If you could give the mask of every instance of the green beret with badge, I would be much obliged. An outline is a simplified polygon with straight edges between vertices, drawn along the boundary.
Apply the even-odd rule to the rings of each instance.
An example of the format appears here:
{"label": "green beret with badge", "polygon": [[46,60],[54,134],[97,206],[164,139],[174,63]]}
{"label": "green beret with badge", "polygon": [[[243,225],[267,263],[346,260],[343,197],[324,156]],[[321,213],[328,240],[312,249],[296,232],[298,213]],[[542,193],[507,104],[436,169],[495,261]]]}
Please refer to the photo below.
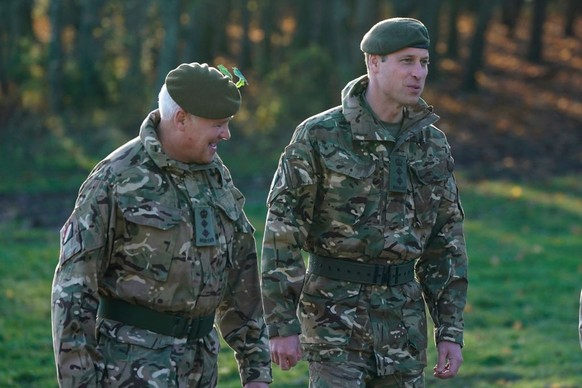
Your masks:
{"label": "green beret with badge", "polygon": [[239,110],[241,103],[241,95],[236,84],[232,80],[232,78],[215,68],[205,63],[184,63],[168,73],[165,82],[169,94],[178,105],[187,112],[193,115],[210,119],[222,119],[235,115]]}
{"label": "green beret with badge", "polygon": [[363,52],[369,54],[386,55],[408,47],[416,48],[429,49],[430,45],[430,40],[428,31],[423,23],[418,20],[411,18],[402,18],[398,17],[384,20],[374,25],[364,36],[361,42],[360,47]]}

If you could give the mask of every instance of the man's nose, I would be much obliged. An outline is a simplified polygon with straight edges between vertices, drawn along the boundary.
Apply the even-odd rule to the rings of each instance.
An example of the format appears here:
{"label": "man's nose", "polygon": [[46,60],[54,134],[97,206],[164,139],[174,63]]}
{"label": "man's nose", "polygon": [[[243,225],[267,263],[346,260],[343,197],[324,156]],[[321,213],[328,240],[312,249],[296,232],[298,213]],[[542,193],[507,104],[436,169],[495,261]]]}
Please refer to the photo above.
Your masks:
{"label": "man's nose", "polygon": [[414,66],[412,70],[412,75],[416,78],[422,78],[426,76],[428,71],[428,68],[424,65],[419,62],[417,62]]}
{"label": "man's nose", "polygon": [[231,137],[230,131],[228,125],[225,125],[221,130],[221,132],[219,136],[221,140],[229,140]]}

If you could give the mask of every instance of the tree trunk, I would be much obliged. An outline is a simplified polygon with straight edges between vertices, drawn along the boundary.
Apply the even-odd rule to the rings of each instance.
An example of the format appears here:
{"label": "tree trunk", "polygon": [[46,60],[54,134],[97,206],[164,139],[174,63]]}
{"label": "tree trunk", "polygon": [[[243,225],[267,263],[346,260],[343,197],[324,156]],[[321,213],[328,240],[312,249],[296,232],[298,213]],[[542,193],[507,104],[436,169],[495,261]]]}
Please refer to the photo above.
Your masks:
{"label": "tree trunk", "polygon": [[485,41],[487,29],[497,1],[491,0],[479,0],[479,7],[478,18],[476,28],[470,45],[471,49],[467,64],[463,82],[462,89],[466,91],[474,91],[478,89],[476,75],[483,65],[483,58],[485,46]]}
{"label": "tree trunk", "polygon": [[136,108],[143,103],[139,100],[142,94],[146,92],[143,84],[144,76],[142,68],[142,53],[143,43],[149,33],[151,25],[146,22],[148,8],[151,4],[149,0],[125,0],[123,3],[123,8],[125,27],[127,31],[125,42],[128,63],[126,75],[121,82],[121,94],[128,97],[133,94],[136,98],[128,100],[137,100]]}
{"label": "tree trunk", "polygon": [[428,77],[429,80],[435,80],[439,78],[439,56],[437,50],[437,46],[440,39],[440,30],[439,26],[440,14],[442,4],[442,0],[428,0],[423,3],[424,7],[421,8],[419,18],[425,25],[429,31],[430,41],[429,53],[430,59],[430,69]]}
{"label": "tree trunk", "polygon": [[178,65],[177,60],[177,52],[179,33],[180,13],[179,4],[180,4],[179,0],[160,0],[159,8],[161,13],[162,23],[165,32],[162,40],[158,64],[157,65],[157,75],[156,88],[158,89],[164,84],[167,73]]}
{"label": "tree trunk", "polygon": [[577,17],[582,9],[582,2],[579,0],[568,0],[565,10],[566,11],[565,18],[565,25],[564,32],[565,36],[570,37],[574,37],[574,23]]}
{"label": "tree trunk", "polygon": [[520,12],[523,5],[523,0],[506,0],[502,2],[501,12],[502,18],[502,23],[507,27],[507,33],[510,38],[514,38],[514,33],[515,27],[519,18]]}
{"label": "tree trunk", "polygon": [[4,17],[0,27],[0,94],[7,95],[10,91],[10,83],[14,86],[21,84],[24,79],[28,77],[27,70],[31,67],[23,62],[27,61],[23,55],[21,45],[32,43],[35,39],[32,30],[32,16],[33,0],[3,0],[0,4],[0,14]]}
{"label": "tree trunk", "polygon": [[[98,26],[100,18],[100,3],[90,0],[81,0],[80,4],[80,18],[76,46],[77,55],[80,71],[80,90],[85,92],[79,94],[79,103],[84,104],[92,103],[88,100],[99,101],[105,97],[104,89],[97,66],[102,58],[102,45],[97,43],[94,36],[94,31]],[[91,90],[91,93],[86,93],[87,90]]]}
{"label": "tree trunk", "polygon": [[447,39],[447,57],[454,59],[457,59],[459,55],[458,44],[459,39],[458,28],[458,24],[459,6],[460,0],[450,0],[449,3],[448,26]]}
{"label": "tree trunk", "polygon": [[531,33],[527,56],[528,60],[534,63],[541,63],[543,56],[543,30],[546,17],[546,11],[548,0],[534,0],[534,4],[533,19],[531,25]]}
{"label": "tree trunk", "polygon": [[183,32],[185,36],[185,44],[182,56],[182,62],[188,62],[211,63],[213,58],[212,51],[212,39],[210,38],[213,34],[211,23],[213,19],[211,4],[211,0],[188,1],[187,11],[188,22],[184,27]]}
{"label": "tree trunk", "polygon": [[278,14],[276,4],[271,0],[262,0],[259,8],[260,16],[260,21],[259,21],[263,34],[263,38],[258,48],[257,63],[258,69],[258,73],[262,74],[271,69],[273,60],[273,46],[271,40],[276,30],[276,18]]}
{"label": "tree trunk", "polygon": [[[351,59],[350,52],[354,52],[358,49],[346,47],[347,42],[349,47],[350,39],[348,18],[350,13],[349,4],[348,6],[347,0],[327,0],[329,1],[333,1],[333,11],[331,16],[332,22],[330,38],[332,43],[331,48],[332,57],[337,62],[337,70],[340,82],[341,83],[347,83],[354,75],[351,70]],[[331,7],[327,9],[332,9]]]}
{"label": "tree trunk", "polygon": [[62,18],[61,9],[62,1],[51,1],[49,7],[49,15],[51,30],[48,53],[48,66],[49,106],[52,113],[60,113],[62,106],[62,97],[63,93],[62,86],[62,60],[63,56],[61,38],[61,22]]}
{"label": "tree trunk", "polygon": [[356,3],[355,18],[355,27],[350,51],[354,53],[352,56],[352,72],[355,76],[358,74],[362,74],[366,72],[364,57],[360,49],[360,44],[363,37],[368,30],[377,22],[376,18],[379,13],[377,1],[373,0],[360,0]]}
{"label": "tree trunk", "polygon": [[393,0],[393,6],[394,16],[401,17],[408,17],[416,10],[418,6],[423,4],[417,0]]}
{"label": "tree trunk", "polygon": [[248,0],[244,1],[241,1],[241,17],[242,27],[243,33],[241,39],[241,51],[236,65],[242,69],[250,69],[252,66],[252,45],[250,39],[250,27],[251,15],[249,7]]}
{"label": "tree trunk", "polygon": [[[219,1],[211,1],[210,4],[211,8],[212,22],[211,24],[213,28],[211,36],[212,40],[211,61],[217,56],[222,55],[229,56],[230,52],[229,42],[229,38],[227,34],[227,28],[229,24],[232,5],[230,0],[223,0]],[[216,21],[220,21],[220,23],[216,23]]]}

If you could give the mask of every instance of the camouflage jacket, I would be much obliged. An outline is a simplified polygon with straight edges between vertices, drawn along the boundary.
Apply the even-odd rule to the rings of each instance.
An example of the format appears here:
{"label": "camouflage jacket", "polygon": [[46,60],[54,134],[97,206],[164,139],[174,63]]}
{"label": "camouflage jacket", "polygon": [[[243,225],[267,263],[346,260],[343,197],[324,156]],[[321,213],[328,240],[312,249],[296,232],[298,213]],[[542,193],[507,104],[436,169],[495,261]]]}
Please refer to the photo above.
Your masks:
{"label": "camouflage jacket", "polygon": [[[261,301],[254,231],[243,210],[244,197],[234,186],[229,172],[218,157],[208,165],[185,164],[171,159],[163,152],[155,130],[160,114],[155,110],[145,120],[141,127],[139,137],[120,147],[96,166],[81,187],[73,212],[61,230],[61,248],[52,288],[52,310],[53,342],[60,384],[64,386],[95,386],[99,381],[99,372],[104,356],[96,345],[96,313],[101,295],[116,298],[154,310],[190,317],[210,315],[216,311],[215,323],[227,343],[234,349],[243,384],[249,381],[271,381],[270,357]],[[132,327],[132,335],[122,341],[131,341],[133,336],[155,348],[186,340]],[[199,214],[209,215],[210,226],[204,226]]]}
{"label": "camouflage jacket", "polygon": [[[453,173],[453,161],[445,135],[433,125],[438,118],[424,101],[407,109],[399,136],[395,139],[373,115],[362,99],[368,82],[366,75],[349,83],[342,92],[342,105],[311,117],[299,125],[280,159],[267,200],[268,210],[262,252],[262,281],[265,315],[270,337],[300,333],[308,359],[341,357],[354,327],[358,309],[364,308],[368,311],[372,336],[385,337],[385,342],[377,342],[374,350],[379,356],[403,365],[412,358],[410,370],[422,367],[422,356],[415,354],[426,347],[426,326],[424,316],[423,294],[435,325],[436,341],[448,340],[463,344],[463,312],[466,300],[467,280],[467,259],[463,227],[464,217]],[[416,281],[402,286],[373,286],[327,278],[306,272],[302,251],[328,257],[372,263],[395,264],[416,260]],[[402,171],[397,171],[395,161],[404,161]],[[397,354],[407,348],[413,356]]]}

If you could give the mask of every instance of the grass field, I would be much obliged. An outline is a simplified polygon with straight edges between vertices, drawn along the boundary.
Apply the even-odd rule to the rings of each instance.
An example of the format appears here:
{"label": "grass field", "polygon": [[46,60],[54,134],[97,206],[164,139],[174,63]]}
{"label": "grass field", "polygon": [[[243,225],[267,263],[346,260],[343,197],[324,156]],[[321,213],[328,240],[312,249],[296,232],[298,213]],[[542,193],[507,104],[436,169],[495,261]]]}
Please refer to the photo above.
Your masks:
{"label": "grass field", "polygon": [[[582,387],[582,352],[578,338],[578,303],[582,280],[582,184],[577,176],[571,176],[536,185],[522,185],[500,181],[471,182],[460,178],[463,202],[467,216],[466,231],[470,262],[470,287],[466,318],[466,345],[464,351],[465,360],[459,376],[453,381],[440,382],[427,375],[427,387],[549,387],[553,388]],[[58,253],[57,231],[30,229],[11,224],[0,227],[0,387],[56,387],[50,335],[50,285]],[[274,371],[274,387],[307,387],[306,363],[302,363],[290,372]],[[224,347],[220,359],[220,387],[240,387],[236,366],[230,350]],[[250,204],[247,210],[258,231],[257,238],[259,242],[264,219],[264,207]],[[429,372],[435,362],[434,345],[429,350]]]}

